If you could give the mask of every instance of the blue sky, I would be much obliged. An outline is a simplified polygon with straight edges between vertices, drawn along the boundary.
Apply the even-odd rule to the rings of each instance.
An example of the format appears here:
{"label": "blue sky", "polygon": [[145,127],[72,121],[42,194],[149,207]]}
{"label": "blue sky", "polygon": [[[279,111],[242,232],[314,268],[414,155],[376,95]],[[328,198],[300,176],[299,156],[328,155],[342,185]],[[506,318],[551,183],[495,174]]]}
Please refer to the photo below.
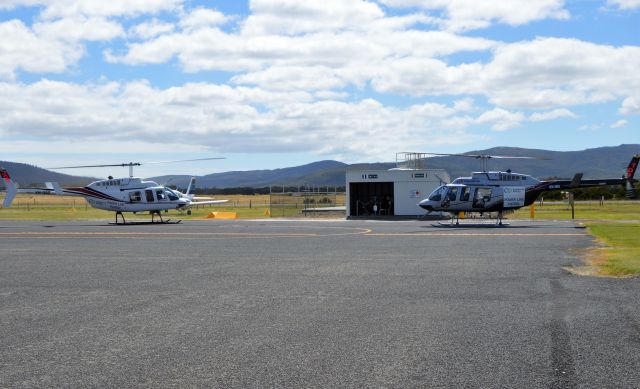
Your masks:
{"label": "blue sky", "polygon": [[[4,0],[0,5],[0,159],[34,164],[42,167],[199,158],[224,155],[225,161],[143,166],[136,173],[143,176],[178,173],[191,174],[286,167],[326,159],[354,162],[392,161],[397,151],[462,152],[498,146],[571,150],[640,142],[640,76],[640,0],[565,1],[559,0],[513,0],[506,2],[470,0],[325,0],[317,3],[288,0],[218,1],[173,0],[97,2],[90,0]],[[72,172],[100,176],[125,173],[103,168]]]}

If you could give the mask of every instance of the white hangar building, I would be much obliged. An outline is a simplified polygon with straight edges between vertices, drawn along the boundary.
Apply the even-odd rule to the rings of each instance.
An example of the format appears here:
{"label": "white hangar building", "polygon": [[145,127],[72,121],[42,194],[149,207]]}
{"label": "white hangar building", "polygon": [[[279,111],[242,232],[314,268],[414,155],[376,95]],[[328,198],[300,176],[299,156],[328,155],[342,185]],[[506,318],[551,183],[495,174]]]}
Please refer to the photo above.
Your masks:
{"label": "white hangar building", "polygon": [[361,217],[382,215],[415,216],[425,215],[427,211],[421,208],[417,204],[439,186],[451,182],[449,174],[444,169],[425,169],[425,157],[429,154],[403,152],[396,154],[396,168],[385,170],[369,170],[351,169],[346,171],[346,217]]}

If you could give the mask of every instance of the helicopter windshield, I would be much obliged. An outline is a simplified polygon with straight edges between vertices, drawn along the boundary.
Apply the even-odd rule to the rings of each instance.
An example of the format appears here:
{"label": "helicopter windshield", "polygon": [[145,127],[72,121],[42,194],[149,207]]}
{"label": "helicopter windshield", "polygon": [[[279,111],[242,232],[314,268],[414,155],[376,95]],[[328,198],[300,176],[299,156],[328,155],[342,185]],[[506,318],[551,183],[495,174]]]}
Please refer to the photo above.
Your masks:
{"label": "helicopter windshield", "polygon": [[179,199],[180,197],[180,196],[170,189],[165,187],[165,192],[170,201],[175,201]]}
{"label": "helicopter windshield", "polygon": [[439,187],[435,190],[429,195],[428,200],[437,201],[441,201],[443,196],[446,192],[447,191],[447,187],[443,185]]}

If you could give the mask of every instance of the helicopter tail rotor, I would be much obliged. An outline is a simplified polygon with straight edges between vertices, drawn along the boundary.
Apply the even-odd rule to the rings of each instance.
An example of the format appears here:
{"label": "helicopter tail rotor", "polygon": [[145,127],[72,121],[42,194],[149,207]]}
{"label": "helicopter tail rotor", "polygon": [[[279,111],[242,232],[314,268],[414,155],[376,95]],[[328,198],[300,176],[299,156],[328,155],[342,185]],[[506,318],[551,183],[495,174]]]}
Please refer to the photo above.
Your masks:
{"label": "helicopter tail rotor", "polygon": [[637,193],[631,182],[627,181],[625,185],[625,189],[626,197],[630,199],[634,199],[637,197]]}
{"label": "helicopter tail rotor", "polygon": [[627,198],[631,198],[632,199],[637,198],[637,192],[633,184],[638,180],[634,180],[634,176],[637,168],[640,161],[640,154],[635,154],[632,158],[627,168],[625,177],[625,190]]}

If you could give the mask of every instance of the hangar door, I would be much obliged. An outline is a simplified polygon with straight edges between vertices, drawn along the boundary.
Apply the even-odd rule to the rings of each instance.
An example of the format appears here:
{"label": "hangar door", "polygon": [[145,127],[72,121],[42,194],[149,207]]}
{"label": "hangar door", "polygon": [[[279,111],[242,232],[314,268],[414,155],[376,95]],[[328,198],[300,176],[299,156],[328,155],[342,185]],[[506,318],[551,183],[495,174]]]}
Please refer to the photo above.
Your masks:
{"label": "hangar door", "polygon": [[355,183],[351,182],[349,186],[350,216],[394,215],[393,201],[394,191],[394,182],[367,182]]}

